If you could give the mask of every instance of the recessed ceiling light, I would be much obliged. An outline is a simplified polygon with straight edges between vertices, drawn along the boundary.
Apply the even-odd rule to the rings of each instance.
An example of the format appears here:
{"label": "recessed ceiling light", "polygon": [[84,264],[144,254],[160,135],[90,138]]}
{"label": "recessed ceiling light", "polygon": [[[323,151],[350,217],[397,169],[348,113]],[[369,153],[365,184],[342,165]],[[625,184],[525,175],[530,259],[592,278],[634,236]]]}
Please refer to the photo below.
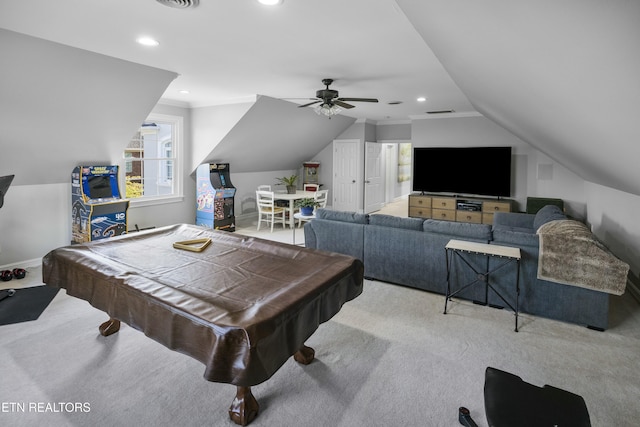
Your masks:
{"label": "recessed ceiling light", "polygon": [[184,94],[188,94],[191,92],[188,90],[180,90],[179,93]]}
{"label": "recessed ceiling light", "polygon": [[424,102],[426,101],[426,97],[418,97],[417,100],[419,102]]}
{"label": "recessed ceiling light", "polygon": [[269,6],[279,5],[283,3],[283,0],[258,0],[258,2],[264,5],[271,5]]}
{"label": "recessed ceiling light", "polygon": [[136,41],[140,44],[146,46],[158,46],[159,44],[160,43],[156,40],[152,38],[148,37],[139,37]]}

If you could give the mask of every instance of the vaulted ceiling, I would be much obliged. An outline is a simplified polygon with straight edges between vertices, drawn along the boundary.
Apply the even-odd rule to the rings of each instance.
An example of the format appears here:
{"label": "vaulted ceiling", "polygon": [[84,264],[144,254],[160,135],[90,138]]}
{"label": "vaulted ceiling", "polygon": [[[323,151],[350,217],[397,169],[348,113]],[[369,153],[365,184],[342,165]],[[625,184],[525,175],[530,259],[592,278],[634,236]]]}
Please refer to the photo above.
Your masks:
{"label": "vaulted ceiling", "polygon": [[[0,28],[6,29],[179,74],[165,90],[163,98],[194,108],[237,102],[260,94],[301,104],[323,87],[322,78],[335,78],[333,87],[346,97],[377,97],[378,104],[358,103],[342,115],[381,123],[420,119],[430,110],[454,110],[460,113],[477,111],[589,181],[640,195],[639,145],[640,91],[640,2],[627,0],[504,1],[424,0],[286,0],[278,7],[268,8],[252,0],[202,0],[197,7],[184,10],[167,7],[154,0],[58,0],[22,0],[0,3]],[[137,45],[134,39],[143,35],[155,37],[160,43],[155,49]],[[420,95],[427,98],[426,102],[415,101]]]}

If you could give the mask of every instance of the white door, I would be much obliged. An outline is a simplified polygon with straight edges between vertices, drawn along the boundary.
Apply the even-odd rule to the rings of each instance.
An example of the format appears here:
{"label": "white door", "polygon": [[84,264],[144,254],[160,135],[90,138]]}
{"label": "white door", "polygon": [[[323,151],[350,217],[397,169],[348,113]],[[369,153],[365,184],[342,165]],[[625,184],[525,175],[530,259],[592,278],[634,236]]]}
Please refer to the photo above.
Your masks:
{"label": "white door", "polygon": [[369,213],[379,210],[383,207],[384,197],[384,185],[383,174],[382,149],[383,145],[377,143],[365,142],[365,166],[364,189],[364,213]]}
{"label": "white door", "polygon": [[360,140],[345,140],[343,141],[334,141],[334,154],[333,159],[334,166],[333,193],[332,206],[334,210],[345,211],[358,211],[360,206],[359,201],[359,190],[362,180],[359,178],[360,162],[359,150]]}

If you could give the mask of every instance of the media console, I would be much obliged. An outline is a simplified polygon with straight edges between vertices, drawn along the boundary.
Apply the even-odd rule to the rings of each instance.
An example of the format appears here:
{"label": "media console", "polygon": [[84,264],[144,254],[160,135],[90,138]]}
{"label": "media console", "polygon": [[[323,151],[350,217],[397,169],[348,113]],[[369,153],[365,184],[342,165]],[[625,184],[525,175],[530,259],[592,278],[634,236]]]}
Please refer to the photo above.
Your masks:
{"label": "media console", "polygon": [[493,214],[496,212],[512,212],[513,201],[508,199],[488,199],[458,196],[447,196],[431,194],[424,194],[417,193],[409,195],[409,217],[475,223],[492,224],[493,220]]}

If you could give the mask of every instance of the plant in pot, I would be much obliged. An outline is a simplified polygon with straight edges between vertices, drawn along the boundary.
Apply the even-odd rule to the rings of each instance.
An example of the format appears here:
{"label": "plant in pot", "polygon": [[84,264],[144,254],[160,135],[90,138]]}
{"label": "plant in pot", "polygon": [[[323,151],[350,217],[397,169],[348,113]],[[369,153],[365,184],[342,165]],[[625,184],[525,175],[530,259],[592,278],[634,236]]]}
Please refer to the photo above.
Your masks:
{"label": "plant in pot", "polygon": [[300,209],[302,216],[308,216],[312,215],[314,208],[315,208],[321,205],[312,198],[304,198],[295,201],[295,207],[301,208]]}
{"label": "plant in pot", "polygon": [[292,176],[286,177],[276,178],[276,179],[278,183],[286,186],[287,192],[289,194],[295,194],[296,192],[296,184],[298,177],[297,175],[290,175]]}

